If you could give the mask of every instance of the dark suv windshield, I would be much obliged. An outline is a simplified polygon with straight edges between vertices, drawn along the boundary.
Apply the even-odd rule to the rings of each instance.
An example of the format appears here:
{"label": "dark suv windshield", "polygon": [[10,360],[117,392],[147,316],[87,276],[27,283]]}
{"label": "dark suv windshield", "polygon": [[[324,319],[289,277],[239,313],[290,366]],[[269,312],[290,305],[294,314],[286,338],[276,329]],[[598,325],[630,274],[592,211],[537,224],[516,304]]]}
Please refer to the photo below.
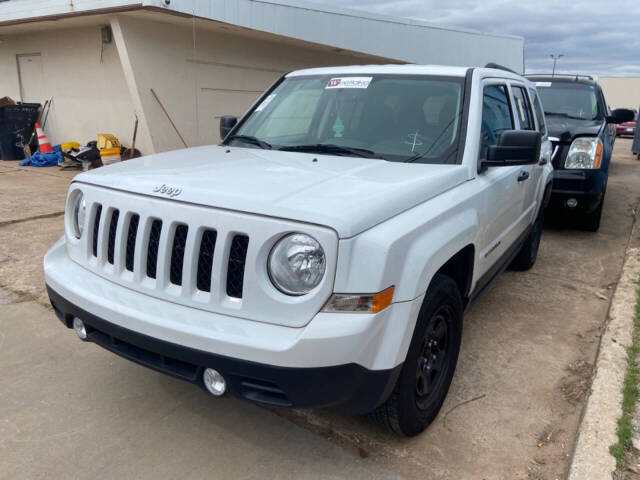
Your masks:
{"label": "dark suv windshield", "polygon": [[577,119],[592,120],[601,119],[603,114],[600,110],[596,89],[594,85],[583,84],[572,82],[536,82],[536,86],[542,101],[544,111],[546,115],[559,115]]}
{"label": "dark suv windshield", "polygon": [[225,143],[244,146],[386,159],[393,161],[414,161],[426,163],[454,163],[460,124],[464,78],[402,75],[363,75],[288,77],[260,103]]}

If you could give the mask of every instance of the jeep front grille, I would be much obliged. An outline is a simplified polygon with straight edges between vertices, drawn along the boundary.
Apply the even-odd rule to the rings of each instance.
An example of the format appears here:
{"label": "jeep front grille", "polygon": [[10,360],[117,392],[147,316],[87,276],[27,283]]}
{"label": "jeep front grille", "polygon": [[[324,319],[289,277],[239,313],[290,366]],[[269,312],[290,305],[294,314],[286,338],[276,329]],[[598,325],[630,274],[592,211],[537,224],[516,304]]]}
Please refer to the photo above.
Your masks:
{"label": "jeep front grille", "polygon": [[[123,316],[130,307],[144,313],[141,323],[154,323],[159,317],[155,302],[146,303],[148,297],[212,314],[211,321],[241,337],[245,334],[234,326],[237,319],[258,321],[265,325],[273,324],[299,328],[307,324],[323,307],[333,290],[338,242],[336,232],[320,225],[234,210],[191,203],[187,197],[170,199],[125,191],[128,177],[123,176],[123,190],[105,188],[80,182],[74,188],[82,189],[86,205],[85,225],[80,240],[67,229],[66,234],[66,251],[71,261],[104,280],[104,291],[95,291],[98,296],[114,288],[124,288],[140,294],[140,304],[121,306]],[[277,241],[292,232],[304,232],[316,238],[323,246],[327,259],[327,271],[321,285],[309,295],[293,298],[281,294],[270,282],[267,263],[270,250]],[[166,327],[172,329],[181,323],[193,321],[189,308],[184,313],[169,320]],[[204,351],[208,348],[206,343],[200,346]]]}
{"label": "jeep front grille", "polygon": [[170,268],[170,282],[176,285],[182,285],[183,265],[186,241],[188,233],[188,227],[182,223],[176,227],[173,241]]}
{"label": "jeep front grille", "polygon": [[97,257],[98,239],[99,226],[101,217],[102,205],[98,204],[96,208],[96,212],[95,219],[93,224],[92,237],[92,252],[94,257]]}
{"label": "jeep front grille", "polygon": [[133,272],[134,265],[135,245],[137,236],[139,221],[139,215],[135,214],[130,217],[127,235],[126,248],[125,267],[128,271]]}
{"label": "jeep front grille", "polygon": [[114,253],[115,245],[116,231],[119,215],[119,210],[112,210],[108,236],[107,260],[110,264],[114,264]]}
{"label": "jeep front grille", "polygon": [[160,234],[161,236],[163,221],[156,219],[152,221],[147,248],[146,272],[148,277],[154,279],[156,278],[157,262],[158,250],[160,242]]}
{"label": "jeep front grille", "polygon": [[234,235],[230,248],[229,261],[227,275],[227,280],[226,289],[228,297],[242,298],[243,288],[244,270],[249,238],[244,235]]}
{"label": "jeep front grille", "polygon": [[[144,277],[158,281],[159,264],[166,265],[166,276],[169,283],[179,287],[185,283],[185,276],[193,274],[194,278],[187,283],[202,292],[211,292],[217,280],[213,277],[214,257],[219,232],[214,228],[191,228],[187,225],[178,221],[165,222],[161,219],[150,217],[143,219],[139,213],[125,212],[98,204],[94,204],[95,213],[91,241],[91,254],[97,259],[104,258],[108,264],[117,267],[118,261],[126,271],[133,273],[131,279],[138,278],[144,282]],[[245,266],[250,236],[243,234],[235,234],[229,237],[229,250],[227,256],[224,282],[226,295],[233,299],[243,299],[243,291]],[[185,257],[188,251],[196,257],[192,263],[194,268],[185,267],[193,259]],[[118,232],[119,228],[124,231],[120,234],[125,237],[120,242]],[[137,275],[140,268],[144,275]],[[141,258],[143,262],[136,262],[136,258]]]}
{"label": "jeep front grille", "polygon": [[202,235],[199,251],[197,267],[197,289],[206,292],[211,292],[211,284],[213,260],[217,235],[216,230],[205,230]]}

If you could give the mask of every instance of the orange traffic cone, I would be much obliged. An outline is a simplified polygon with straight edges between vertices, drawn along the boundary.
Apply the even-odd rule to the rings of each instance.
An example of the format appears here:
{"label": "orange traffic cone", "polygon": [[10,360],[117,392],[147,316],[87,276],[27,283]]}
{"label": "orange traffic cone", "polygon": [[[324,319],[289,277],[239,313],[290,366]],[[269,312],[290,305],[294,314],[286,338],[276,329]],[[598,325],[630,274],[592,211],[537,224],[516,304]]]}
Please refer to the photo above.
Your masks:
{"label": "orange traffic cone", "polygon": [[49,153],[53,151],[51,144],[47,138],[39,124],[36,121],[35,126],[39,145],[39,149],[40,153]]}

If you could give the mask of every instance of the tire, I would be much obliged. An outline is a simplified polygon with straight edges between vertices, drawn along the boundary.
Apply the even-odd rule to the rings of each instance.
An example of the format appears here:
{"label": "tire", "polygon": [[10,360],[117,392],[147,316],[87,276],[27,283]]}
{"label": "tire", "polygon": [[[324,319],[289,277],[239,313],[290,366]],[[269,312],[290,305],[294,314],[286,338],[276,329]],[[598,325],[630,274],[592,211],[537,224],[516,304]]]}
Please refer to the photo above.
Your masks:
{"label": "tire", "polygon": [[450,386],[456,367],[462,335],[463,307],[462,298],[455,282],[450,277],[436,273],[428,289],[420,311],[406,358],[396,384],[388,400],[369,415],[377,423],[400,435],[415,436],[424,430],[436,417],[443,403]]}
{"label": "tire", "polygon": [[519,252],[510,264],[510,268],[519,271],[526,271],[533,267],[536,261],[544,223],[544,210],[542,207],[532,227]]}
{"label": "tire", "polygon": [[594,211],[588,214],[584,214],[581,220],[580,224],[581,228],[587,231],[593,232],[597,232],[600,226],[603,206],[604,202],[604,193],[598,205]]}

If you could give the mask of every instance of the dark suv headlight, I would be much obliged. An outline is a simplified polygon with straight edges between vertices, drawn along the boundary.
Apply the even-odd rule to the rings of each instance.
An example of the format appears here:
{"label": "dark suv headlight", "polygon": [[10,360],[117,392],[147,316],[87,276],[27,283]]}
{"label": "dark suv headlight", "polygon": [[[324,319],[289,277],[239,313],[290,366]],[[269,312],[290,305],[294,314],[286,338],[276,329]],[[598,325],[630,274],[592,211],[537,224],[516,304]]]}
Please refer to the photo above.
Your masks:
{"label": "dark suv headlight", "polygon": [[564,164],[564,169],[595,169],[600,167],[602,157],[603,147],[602,141],[596,137],[578,137],[572,142]]}

